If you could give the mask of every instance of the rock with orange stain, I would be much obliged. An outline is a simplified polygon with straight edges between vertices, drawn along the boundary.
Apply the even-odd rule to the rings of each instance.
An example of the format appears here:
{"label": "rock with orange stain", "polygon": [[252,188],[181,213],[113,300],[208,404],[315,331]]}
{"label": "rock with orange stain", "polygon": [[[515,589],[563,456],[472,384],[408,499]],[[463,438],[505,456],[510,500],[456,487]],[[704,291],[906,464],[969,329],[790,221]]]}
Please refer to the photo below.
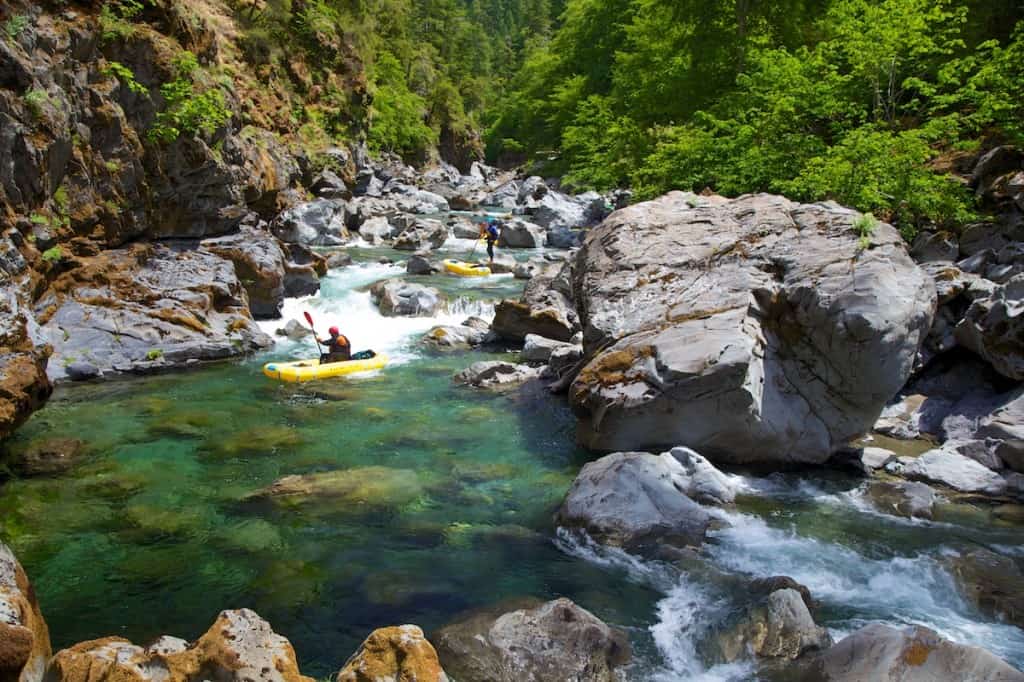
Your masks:
{"label": "rock with orange stain", "polygon": [[51,661],[46,676],[47,682],[186,682],[190,680],[217,680],[221,682],[314,682],[299,672],[294,650],[286,638],[274,632],[269,624],[249,609],[223,611],[210,629],[192,645],[176,638],[162,637],[145,649],[119,637],[87,641],[58,652]]}
{"label": "rock with orange stain", "polygon": [[383,681],[408,682],[447,682],[448,678],[441,666],[434,648],[426,639],[421,629],[413,624],[380,628],[371,633],[338,674],[335,682],[379,682]]}
{"label": "rock with orange stain", "polygon": [[0,541],[0,679],[21,682],[38,682],[42,679],[51,651],[48,629],[42,615],[31,584],[17,559],[8,547]]}

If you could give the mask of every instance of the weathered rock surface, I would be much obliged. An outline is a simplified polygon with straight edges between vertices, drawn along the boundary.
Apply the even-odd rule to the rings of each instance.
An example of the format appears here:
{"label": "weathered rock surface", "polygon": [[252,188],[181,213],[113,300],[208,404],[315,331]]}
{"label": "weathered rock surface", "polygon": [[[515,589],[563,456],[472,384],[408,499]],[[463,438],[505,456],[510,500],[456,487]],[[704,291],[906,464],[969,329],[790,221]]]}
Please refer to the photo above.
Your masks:
{"label": "weathered rock surface", "polygon": [[676,488],[692,499],[702,503],[719,505],[732,503],[736,498],[737,486],[732,479],[713,466],[708,460],[698,453],[686,447],[675,447],[667,453],[680,465],[680,469],[673,472],[673,482]]}
{"label": "weathered rock surface", "polygon": [[513,219],[504,223],[501,228],[499,240],[499,246],[509,248],[540,248],[546,244],[546,232],[543,227],[518,219]]}
{"label": "weathered rock surface", "polygon": [[285,295],[286,260],[284,252],[269,232],[248,228],[235,234],[202,241],[202,248],[234,263],[237,277],[246,289],[250,311],[253,317],[259,319],[270,319],[278,317]]}
{"label": "weathered rock surface", "polygon": [[84,360],[105,371],[146,371],[153,367],[181,365],[190,361],[228,358],[269,346],[273,341],[256,326],[249,313],[247,294],[232,263],[204,250],[176,252],[162,246],[136,245],[77,260],[76,267],[56,278],[47,294],[36,303],[36,315],[54,352],[47,369],[52,380],[67,379],[67,365]]}
{"label": "weathered rock surface", "polygon": [[565,265],[557,274],[550,276],[546,273],[532,278],[527,284],[520,301],[503,300],[496,307],[492,327],[498,335],[512,340],[523,341],[529,333],[567,343],[580,328],[578,315],[573,305],[572,292],[569,280],[569,266]]}
{"label": "weathered rock surface", "polygon": [[735,624],[717,636],[718,648],[725,662],[734,662],[751,654],[758,658],[794,660],[810,651],[826,649],[833,643],[826,629],[816,624],[800,592],[790,587],[774,591],[746,611]]}
{"label": "weathered rock surface", "polygon": [[540,375],[540,369],[528,366],[499,361],[480,361],[461,371],[455,375],[453,379],[454,383],[483,388],[490,388],[495,389],[516,387]]}
{"label": "weathered rock surface", "polygon": [[394,248],[399,250],[420,251],[427,251],[439,248],[444,244],[448,237],[448,231],[446,226],[438,220],[427,219],[415,220],[412,225],[401,232],[394,240]]}
{"label": "weathered rock surface", "polygon": [[568,599],[561,598],[533,608],[518,609],[506,613],[480,612],[443,628],[432,638],[445,670],[458,682],[547,682],[557,680],[584,682],[611,682],[616,679],[615,669],[630,660],[630,649],[626,637]]}
{"label": "weathered rock surface", "polygon": [[379,245],[393,236],[393,228],[386,218],[382,216],[376,216],[363,222],[358,231],[361,238],[372,245]]}
{"label": "weathered rock surface", "polygon": [[957,580],[962,591],[981,611],[1024,628],[1024,568],[1019,560],[998,554],[986,549],[978,549],[958,556],[950,561],[951,572]]}
{"label": "weathered rock surface", "polygon": [[271,229],[274,235],[283,242],[317,246],[337,246],[347,243],[350,238],[346,225],[346,209],[344,203],[326,199],[319,199],[298,205],[285,211],[275,218],[271,225]]}
{"label": "weathered rock surface", "polygon": [[881,624],[871,624],[844,638],[811,661],[793,670],[790,679],[806,682],[862,682],[869,680],[889,680],[895,682],[934,682],[938,680],[973,680],[989,682],[1022,682],[1024,675],[991,653],[981,648],[957,644],[943,638],[928,628],[917,626],[900,629]]}
{"label": "weathered rock surface", "polygon": [[71,438],[52,438],[31,443],[22,449],[16,450],[12,453],[8,461],[12,469],[22,476],[43,476],[60,474],[72,468],[84,452],[85,448],[82,441]]}
{"label": "weathered rock surface", "polygon": [[160,682],[203,679],[236,682],[263,680],[267,682],[313,682],[299,672],[294,650],[288,640],[274,632],[268,623],[249,609],[222,611],[217,620],[205,634],[192,645],[176,638],[163,637],[146,649],[119,637],[87,641],[58,652],[50,662],[46,679],[62,682]]}
{"label": "weathered rock surface", "polygon": [[917,458],[899,458],[896,471],[907,478],[914,480],[921,480],[940,484],[961,492],[976,492],[997,495],[1005,491],[1006,485],[1003,477],[974,460],[957,453],[948,445],[929,451]]}
{"label": "weathered rock surface", "polygon": [[0,678],[14,682],[40,682],[51,654],[51,647],[48,629],[42,615],[31,584],[19,562],[6,544],[0,541]]}
{"label": "weathered rock surface", "polygon": [[[557,341],[533,334],[527,334],[524,340],[524,345],[520,357],[524,362],[537,362],[544,363],[548,362],[553,352],[558,349],[563,348],[579,348],[574,344]],[[579,352],[583,353],[581,347]]]}
{"label": "weathered rock surface", "polygon": [[370,288],[371,299],[379,306],[381,314],[388,316],[433,316],[442,305],[442,295],[437,289],[397,279],[388,279],[376,283]]}
{"label": "weathered rock surface", "polygon": [[874,481],[867,487],[867,496],[875,507],[882,512],[910,518],[932,519],[934,505],[938,497],[934,489],[924,483],[913,481],[898,482],[880,481]]}
{"label": "weathered rock surface", "polygon": [[335,682],[381,682],[385,680],[408,682],[447,682],[448,678],[442,669],[434,648],[426,639],[421,629],[413,624],[392,627],[380,628],[371,633],[338,673]]}
{"label": "weathered rock surface", "polygon": [[431,262],[426,254],[417,254],[412,255],[406,263],[406,269],[407,273],[415,275],[425,275],[437,272],[438,268]]}
{"label": "weathered rock surface", "polygon": [[669,453],[658,455],[635,452],[610,454],[586,465],[578,475],[556,515],[556,523],[566,528],[581,528],[599,542],[636,551],[644,551],[661,544],[680,546],[700,546],[711,521],[710,514],[676,487],[676,477],[686,474],[678,460]]}
{"label": "weathered rock surface", "polygon": [[394,507],[409,503],[423,494],[423,485],[415,471],[379,466],[369,466],[308,474],[285,476],[266,488],[253,494],[250,499],[270,499],[283,504],[296,505],[306,504],[329,505],[333,508],[348,508],[352,509]]}
{"label": "weathered rock surface", "polygon": [[486,322],[478,318],[471,318],[460,325],[454,326],[441,325],[431,328],[423,337],[424,344],[437,350],[466,350],[484,343],[488,336],[489,326]]}
{"label": "weathered rock surface", "polygon": [[574,292],[584,331],[584,345],[593,361],[577,376],[569,397],[580,418],[578,437],[585,446],[600,450],[643,448],[679,443],[692,446],[714,460],[738,462],[821,462],[872,426],[884,405],[905,384],[920,344],[930,328],[936,298],[931,282],[907,255],[900,236],[891,226],[879,223],[865,250],[852,226],[859,214],[831,204],[801,205],[772,195],[701,199],[675,191],[659,199],[619,210],[589,234],[573,265]]}

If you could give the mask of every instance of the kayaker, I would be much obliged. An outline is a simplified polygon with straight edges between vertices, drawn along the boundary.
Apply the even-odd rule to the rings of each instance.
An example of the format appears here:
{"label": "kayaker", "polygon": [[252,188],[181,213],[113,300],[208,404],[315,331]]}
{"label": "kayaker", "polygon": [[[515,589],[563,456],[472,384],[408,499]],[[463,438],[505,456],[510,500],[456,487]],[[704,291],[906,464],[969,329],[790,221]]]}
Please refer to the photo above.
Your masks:
{"label": "kayaker", "polygon": [[500,232],[497,220],[491,216],[487,222],[481,225],[480,238],[487,240],[487,251],[489,258],[489,262],[493,265],[494,257],[494,245],[498,240],[500,236]]}
{"label": "kayaker", "polygon": [[329,338],[325,340],[318,339],[319,343],[327,347],[327,352],[322,354],[320,360],[323,364],[346,361],[352,359],[351,345],[349,339],[345,336],[341,334],[338,326],[333,326],[328,329],[329,334]]}

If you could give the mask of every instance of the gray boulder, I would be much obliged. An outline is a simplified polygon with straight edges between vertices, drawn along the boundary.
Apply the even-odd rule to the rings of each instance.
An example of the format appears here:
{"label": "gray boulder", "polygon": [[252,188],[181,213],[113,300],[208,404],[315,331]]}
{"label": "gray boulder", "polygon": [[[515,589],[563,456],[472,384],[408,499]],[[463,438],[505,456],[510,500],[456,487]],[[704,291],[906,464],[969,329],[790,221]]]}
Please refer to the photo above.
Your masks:
{"label": "gray boulder", "polygon": [[816,624],[800,592],[791,588],[783,588],[772,592],[766,597],[746,610],[737,623],[717,634],[716,641],[721,657],[725,662],[734,662],[752,654],[758,658],[794,660],[808,652],[826,649],[833,643],[826,629]]}
{"label": "gray boulder", "polygon": [[448,228],[438,220],[424,219],[415,221],[395,238],[394,248],[399,250],[420,251],[436,249],[442,247],[448,237]]}
{"label": "gray boulder", "polygon": [[432,328],[423,336],[423,344],[435,350],[445,351],[460,350],[467,350],[480,345],[486,340],[488,332],[487,323],[480,320],[483,324],[482,328],[478,326],[472,326],[465,324],[455,326],[447,325],[440,325]]}
{"label": "gray boulder", "polygon": [[274,332],[278,336],[282,336],[294,341],[299,341],[312,335],[313,333],[308,327],[296,320],[292,319],[287,322],[284,327],[279,328]]}
{"label": "gray boulder", "polygon": [[713,466],[708,460],[698,453],[686,447],[675,447],[667,453],[680,465],[680,470],[673,473],[673,481],[676,488],[691,498],[701,503],[719,505],[733,503],[737,492],[737,486],[730,478]]}
{"label": "gray boulder", "polygon": [[358,171],[356,175],[356,182],[352,192],[358,196],[380,197],[382,195],[384,184],[371,169],[365,168]]}
{"label": "gray boulder", "polygon": [[257,319],[277,318],[285,297],[285,278],[287,270],[286,257],[278,242],[268,231],[249,228],[244,228],[235,234],[201,241],[202,248],[234,263],[236,274],[245,287],[251,313]]}
{"label": "gray boulder", "polygon": [[937,483],[961,492],[983,493],[997,496],[1005,491],[1006,485],[1003,477],[974,460],[956,452],[950,442],[943,446],[929,451],[916,458],[900,457],[897,464],[888,467],[909,479]]}
{"label": "gray boulder", "polygon": [[676,487],[675,480],[682,472],[682,465],[670,454],[655,455],[637,452],[612,453],[584,466],[572,485],[556,515],[556,523],[564,527],[582,529],[598,542],[640,552],[656,549],[660,544],[683,547],[702,544],[711,519],[709,513]]}
{"label": "gray boulder", "polygon": [[546,231],[541,226],[518,219],[513,219],[504,223],[500,231],[499,246],[509,248],[539,248],[545,245],[546,237]]}
{"label": "gray boulder", "polygon": [[350,239],[346,226],[346,209],[343,203],[326,199],[318,199],[311,202],[299,204],[281,213],[271,224],[271,230],[275,236],[283,242],[317,246],[335,246],[344,244]]}
{"label": "gray boulder", "polygon": [[475,222],[467,218],[461,216],[457,216],[449,221],[448,225],[451,230],[453,237],[463,239],[477,239],[479,236],[479,225]]}
{"label": "gray boulder", "polygon": [[539,369],[528,366],[499,361],[480,361],[457,373],[453,379],[453,383],[483,388],[499,389],[516,387],[538,377],[540,373]]}
{"label": "gray boulder", "polygon": [[548,229],[546,236],[546,246],[559,249],[569,249],[579,245],[583,236],[584,232],[566,227],[555,227]]}
{"label": "gray boulder", "polygon": [[525,213],[530,216],[533,222],[550,230],[568,229],[581,227],[587,223],[585,206],[577,202],[570,197],[559,192],[548,191],[538,200],[527,201],[525,205]]}
{"label": "gray boulder", "polygon": [[1013,277],[993,290],[991,295],[973,301],[956,328],[956,338],[959,343],[975,352],[1001,374],[1015,380],[1024,379],[1024,345],[1019,342],[1024,336],[1024,273]]}
{"label": "gray boulder", "polygon": [[630,649],[627,637],[568,599],[562,598],[530,608],[522,608],[502,613],[501,608],[479,611],[441,629],[432,639],[444,670],[458,682],[548,682],[553,681],[612,682],[618,678],[613,670],[630,660]]}
{"label": "gray boulder", "polygon": [[788,679],[804,682],[864,682],[870,680],[901,682],[935,682],[941,680],[969,680],[991,682],[1023,682],[1024,675],[991,653],[981,648],[958,644],[945,639],[930,629],[920,626],[899,629],[876,623],[857,630],[809,661],[792,670]]}
{"label": "gray boulder", "polygon": [[991,444],[1005,466],[1017,472],[1024,472],[1024,389],[1019,389],[1012,393],[1007,401],[988,415],[982,418],[976,437],[985,439],[986,443]]}
{"label": "gray boulder", "polygon": [[550,191],[549,188],[542,178],[538,176],[531,176],[522,182],[519,188],[517,198],[518,203],[523,204],[533,200],[540,200]]}
{"label": "gray boulder", "polygon": [[920,232],[914,240],[910,250],[911,257],[918,263],[935,262],[952,262],[959,259],[959,244],[955,236],[949,232]]}
{"label": "gray boulder", "polygon": [[427,275],[438,272],[438,268],[431,262],[426,254],[416,253],[410,257],[406,264],[406,270],[408,274],[417,275]]}
{"label": "gray boulder", "polygon": [[576,348],[574,344],[552,340],[533,334],[528,334],[525,338],[524,346],[520,356],[521,360],[528,362],[535,362],[544,363],[548,362],[551,356],[552,352],[559,348],[565,347]]}
{"label": "gray boulder", "polygon": [[72,362],[66,368],[66,374],[68,379],[72,381],[87,381],[99,377],[101,374],[100,369],[95,365],[89,362]]}
{"label": "gray boulder", "polygon": [[359,234],[362,239],[372,245],[379,245],[393,236],[393,229],[387,218],[383,216],[375,216],[365,221],[359,228]]}
{"label": "gray boulder", "polygon": [[327,199],[337,199],[344,200],[351,199],[352,193],[348,188],[342,178],[329,169],[324,169],[315,177],[309,188],[316,196]]}
{"label": "gray boulder", "polygon": [[978,549],[958,556],[949,561],[951,572],[959,584],[962,593],[982,612],[1020,627],[1024,627],[1024,568],[1019,560],[998,554],[986,549]]}
{"label": "gray boulder", "polygon": [[483,206],[507,209],[513,209],[517,205],[520,188],[519,183],[515,181],[508,181],[498,187],[493,191],[486,195],[481,202]]}
{"label": "gray boulder", "polygon": [[573,264],[573,289],[584,332],[584,347],[593,358],[574,380],[569,399],[580,418],[578,436],[582,445],[602,451],[651,447],[670,441],[692,446],[718,462],[821,462],[872,427],[887,401],[906,383],[919,347],[929,329],[935,305],[934,285],[907,255],[900,235],[888,224],[877,225],[865,250],[853,225],[860,215],[833,204],[801,205],[773,195],[751,195],[732,200],[673,192],[659,199],[621,209],[589,233]]}
{"label": "gray boulder", "polygon": [[395,279],[388,279],[375,283],[370,290],[371,298],[379,307],[381,314],[388,316],[404,316],[429,317],[435,315],[444,300],[441,294],[437,289]]}
{"label": "gray boulder", "polygon": [[527,334],[535,334],[539,336],[560,341],[569,341],[580,328],[579,318],[573,304],[573,293],[569,277],[569,267],[567,263],[557,274],[536,276],[528,282],[519,301],[503,300],[496,307],[492,329],[505,339],[524,341]]}

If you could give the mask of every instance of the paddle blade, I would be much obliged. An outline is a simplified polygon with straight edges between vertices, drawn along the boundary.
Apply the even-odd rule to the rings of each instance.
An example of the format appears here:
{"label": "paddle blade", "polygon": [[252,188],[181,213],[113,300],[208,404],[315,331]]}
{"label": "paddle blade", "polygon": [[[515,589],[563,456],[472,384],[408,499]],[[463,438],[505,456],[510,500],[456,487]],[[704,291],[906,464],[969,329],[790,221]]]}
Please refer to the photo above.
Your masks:
{"label": "paddle blade", "polygon": [[311,327],[315,327],[311,314],[307,311],[305,311],[304,314],[305,318]]}

